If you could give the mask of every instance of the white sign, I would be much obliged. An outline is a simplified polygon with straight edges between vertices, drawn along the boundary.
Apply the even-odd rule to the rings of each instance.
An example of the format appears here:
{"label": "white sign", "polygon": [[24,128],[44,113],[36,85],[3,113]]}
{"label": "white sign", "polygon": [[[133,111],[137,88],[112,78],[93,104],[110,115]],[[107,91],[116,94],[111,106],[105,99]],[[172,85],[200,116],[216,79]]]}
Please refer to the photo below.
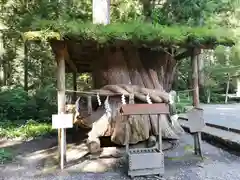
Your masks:
{"label": "white sign", "polygon": [[203,116],[203,109],[198,108],[194,108],[190,110],[187,114],[188,121],[190,132],[193,133],[197,132],[201,132],[205,126],[205,122]]}
{"label": "white sign", "polygon": [[55,129],[68,128],[72,128],[73,126],[73,114],[56,114],[52,115],[52,128]]}

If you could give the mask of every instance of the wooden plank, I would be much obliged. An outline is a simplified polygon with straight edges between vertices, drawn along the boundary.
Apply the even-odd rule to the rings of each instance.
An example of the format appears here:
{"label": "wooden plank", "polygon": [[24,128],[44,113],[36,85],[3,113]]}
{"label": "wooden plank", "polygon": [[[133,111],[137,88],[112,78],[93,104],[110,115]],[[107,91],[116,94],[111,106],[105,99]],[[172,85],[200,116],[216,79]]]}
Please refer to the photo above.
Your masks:
{"label": "wooden plank", "polygon": [[141,115],[158,114],[169,114],[169,106],[167,104],[163,103],[158,103],[154,104],[130,104],[122,105],[120,111],[122,114],[123,115]]}
{"label": "wooden plank", "polygon": [[64,56],[66,61],[70,67],[74,72],[77,72],[78,70],[74,62],[72,61],[70,56],[68,52],[68,48],[66,42],[64,45]]}
{"label": "wooden plank", "polygon": [[201,132],[205,126],[205,124],[203,116],[203,109],[199,108],[194,108],[190,110],[187,114],[188,122],[189,122],[190,132],[193,133]]}
{"label": "wooden plank", "polygon": [[[185,51],[184,52],[179,54],[174,57],[175,60],[180,60],[191,56],[192,54],[192,49],[189,49]],[[200,54],[202,52],[200,51],[202,50],[199,49],[195,50],[194,54],[195,56]]]}

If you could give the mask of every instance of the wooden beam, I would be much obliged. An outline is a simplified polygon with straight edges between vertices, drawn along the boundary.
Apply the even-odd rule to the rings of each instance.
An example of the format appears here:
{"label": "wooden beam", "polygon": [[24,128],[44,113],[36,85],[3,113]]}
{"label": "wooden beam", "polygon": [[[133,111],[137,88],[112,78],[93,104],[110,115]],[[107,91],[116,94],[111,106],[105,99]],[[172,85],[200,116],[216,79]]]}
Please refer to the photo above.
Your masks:
{"label": "wooden beam", "polygon": [[73,72],[77,72],[77,68],[73,61],[71,59],[68,52],[67,45],[64,41],[57,40],[54,40],[50,41],[51,46],[53,51],[56,56],[58,56],[59,52],[58,52],[60,48],[62,52],[62,54],[65,60],[69,66],[72,70]]}
{"label": "wooden beam", "polygon": [[77,62],[74,64],[81,65],[91,65],[93,61],[92,60],[84,61],[79,60],[75,59],[71,59],[75,62]]}
{"label": "wooden beam", "polygon": [[[189,49],[184,52],[179,54],[174,57],[175,60],[179,60],[192,56],[192,52],[193,54],[192,49]],[[194,56],[199,55],[201,52],[201,50],[199,49],[195,49],[194,52]]]}
{"label": "wooden beam", "polygon": [[92,64],[84,64],[77,62],[76,64],[78,68],[76,69],[83,68],[83,69],[86,68],[90,68]]}
{"label": "wooden beam", "polygon": [[[77,72],[80,73],[84,73],[91,72],[91,68],[89,67],[78,67]],[[71,69],[72,68],[67,68],[66,66],[66,73],[71,73],[76,72]]]}
{"label": "wooden beam", "polygon": [[67,44],[65,44],[65,54],[64,55],[66,59],[66,61],[69,65],[71,69],[75,72],[77,72],[77,68],[75,64],[71,59],[69,55]]}

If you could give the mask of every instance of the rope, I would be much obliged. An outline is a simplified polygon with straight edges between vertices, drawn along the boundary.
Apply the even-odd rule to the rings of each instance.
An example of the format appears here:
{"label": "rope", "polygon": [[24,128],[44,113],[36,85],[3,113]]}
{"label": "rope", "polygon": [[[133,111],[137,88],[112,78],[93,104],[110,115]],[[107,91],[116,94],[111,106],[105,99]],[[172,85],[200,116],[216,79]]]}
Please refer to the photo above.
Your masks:
{"label": "rope", "polygon": [[98,92],[97,94],[97,98],[98,104],[100,107],[102,103],[101,102],[100,97]]}
{"label": "rope", "polygon": [[[109,96],[122,95],[122,93],[102,93],[102,94],[98,92],[92,92],[82,91],[68,90],[68,89],[64,91],[66,92],[75,93],[73,92],[78,93],[84,95],[90,95],[95,96],[99,95],[104,96]],[[130,96],[130,94],[125,94],[125,96]],[[59,90],[57,89],[56,89],[57,91]]]}
{"label": "rope", "polygon": [[176,93],[183,92],[190,92],[196,90],[194,89],[186,89],[188,90],[176,91]]}
{"label": "rope", "polygon": [[152,103],[149,93],[148,93],[146,97],[146,100],[148,104],[152,104]]}

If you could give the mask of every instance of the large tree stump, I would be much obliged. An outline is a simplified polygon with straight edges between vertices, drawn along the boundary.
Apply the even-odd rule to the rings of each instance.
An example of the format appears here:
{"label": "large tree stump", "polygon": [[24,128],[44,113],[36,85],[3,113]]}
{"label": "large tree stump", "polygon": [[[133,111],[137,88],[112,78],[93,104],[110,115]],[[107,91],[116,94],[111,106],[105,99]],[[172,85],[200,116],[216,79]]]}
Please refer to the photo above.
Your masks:
{"label": "large tree stump", "polygon": [[[93,74],[95,82],[96,88],[102,87],[94,91],[118,94],[134,94],[136,103],[142,102],[146,102],[146,96],[149,95],[153,103],[162,103],[160,102],[170,103],[169,99],[169,95],[166,91],[170,91],[176,66],[176,61],[171,57],[169,53],[161,52],[152,52],[146,49],[140,50],[127,45],[123,48],[118,47],[114,48],[107,48],[99,50],[99,55],[100,59],[95,61]],[[99,136],[110,135],[113,142],[121,145],[125,145],[126,141],[125,137],[126,133],[129,135],[130,144],[133,144],[150,139],[150,144],[157,139],[154,136],[158,135],[157,120],[157,115],[133,116],[127,120],[122,118],[119,113],[119,109],[122,104],[121,97],[120,95],[116,96],[111,96],[108,101],[111,112],[107,113],[103,111],[105,98],[101,97],[103,106],[95,111],[94,110],[92,115],[88,117],[81,115],[81,110],[86,105],[79,103],[80,111],[78,113],[78,121],[92,128],[89,134],[89,146],[90,152],[97,152],[100,148]],[[166,115],[164,115],[161,120],[162,132],[163,137],[173,139],[178,139],[183,132],[177,120]],[[129,132],[124,131],[127,122],[129,126]],[[92,100],[96,107],[96,101]]]}

